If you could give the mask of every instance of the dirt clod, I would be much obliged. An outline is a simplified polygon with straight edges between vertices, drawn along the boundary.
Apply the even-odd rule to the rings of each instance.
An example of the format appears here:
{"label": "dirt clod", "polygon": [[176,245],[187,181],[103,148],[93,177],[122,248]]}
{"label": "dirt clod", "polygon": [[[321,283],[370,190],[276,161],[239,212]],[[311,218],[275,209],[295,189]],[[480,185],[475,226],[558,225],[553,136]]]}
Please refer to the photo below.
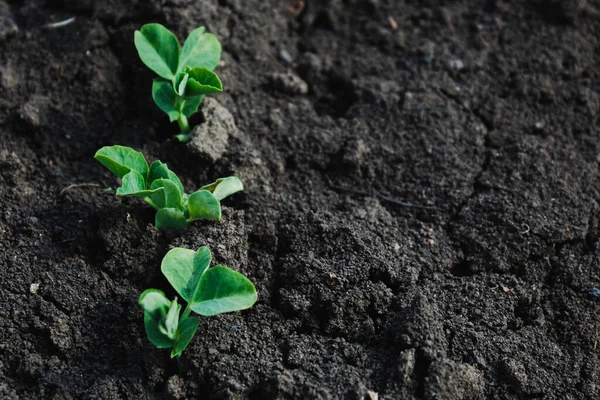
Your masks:
{"label": "dirt clod", "polygon": [[210,97],[204,99],[202,107],[202,112],[205,122],[195,127],[192,133],[192,137],[188,145],[195,153],[207,158],[212,162],[216,162],[227,150],[230,136],[237,136],[237,128],[232,114],[216,100]]}
{"label": "dirt clod", "polygon": [[308,85],[298,76],[289,70],[288,72],[284,73],[275,73],[270,76],[271,84],[276,90],[289,94],[294,95],[300,95],[308,93]]}

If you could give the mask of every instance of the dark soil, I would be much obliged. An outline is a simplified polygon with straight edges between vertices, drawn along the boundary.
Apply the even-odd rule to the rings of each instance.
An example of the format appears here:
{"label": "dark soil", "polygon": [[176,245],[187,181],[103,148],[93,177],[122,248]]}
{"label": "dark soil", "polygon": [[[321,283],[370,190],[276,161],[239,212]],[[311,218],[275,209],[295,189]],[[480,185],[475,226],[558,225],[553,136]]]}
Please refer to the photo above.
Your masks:
{"label": "dark soil", "polygon": [[[52,0],[0,3],[0,399],[139,399],[162,398],[248,399],[405,399],[600,399],[600,297],[594,288],[600,288],[600,2],[596,0],[473,1],[331,0],[298,1],[230,0],[113,1]],[[224,65],[218,69],[226,90],[214,98],[232,114],[239,131],[226,131],[223,151],[210,156],[169,139],[178,131],[151,102],[151,73],[140,63],[133,45],[133,31],[148,22],[162,22],[182,37],[201,24],[219,37],[224,47]],[[181,378],[167,352],[155,349],[146,339],[137,298],[146,287],[169,288],[159,269],[161,257],[175,245],[194,249],[208,244],[216,260],[246,274],[256,285],[260,299],[252,310],[203,319],[197,335],[184,355],[185,370]],[[188,191],[233,172],[246,183],[246,191],[226,201],[222,223],[194,223],[186,232],[158,232],[153,225],[153,211],[139,200],[118,198],[102,191],[119,183],[91,157],[102,145],[123,144],[143,151],[150,160],[161,159],[180,175]],[[46,26],[71,17],[76,21],[61,27]]]}

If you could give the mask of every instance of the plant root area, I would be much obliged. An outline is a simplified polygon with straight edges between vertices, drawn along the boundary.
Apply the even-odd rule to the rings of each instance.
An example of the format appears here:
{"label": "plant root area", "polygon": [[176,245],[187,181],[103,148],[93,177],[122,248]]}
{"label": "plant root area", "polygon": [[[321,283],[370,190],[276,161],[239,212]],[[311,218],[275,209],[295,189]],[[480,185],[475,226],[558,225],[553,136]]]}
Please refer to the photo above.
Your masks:
{"label": "plant root area", "polygon": [[[501,1],[309,0],[38,1],[0,2],[0,399],[595,399],[600,398],[600,0]],[[209,245],[215,260],[243,273],[255,283],[260,298],[251,310],[202,319],[198,333],[184,354],[182,374],[167,351],[154,348],[146,338],[138,295],[151,286],[175,295],[160,272],[161,258],[173,247],[197,248]],[[191,123],[199,126],[192,141],[184,145],[171,138],[179,132],[151,99],[152,73],[138,60],[132,33],[148,22],[160,22],[184,39],[197,26],[206,26],[223,44],[222,64],[216,70],[224,84],[224,93],[208,97]],[[238,175],[246,190],[224,201],[222,222],[196,221],[187,230],[159,232],[154,226],[154,211],[139,199],[120,198],[106,191],[120,182],[92,157],[101,146],[127,145],[164,162],[180,176],[188,192],[223,176]]]}

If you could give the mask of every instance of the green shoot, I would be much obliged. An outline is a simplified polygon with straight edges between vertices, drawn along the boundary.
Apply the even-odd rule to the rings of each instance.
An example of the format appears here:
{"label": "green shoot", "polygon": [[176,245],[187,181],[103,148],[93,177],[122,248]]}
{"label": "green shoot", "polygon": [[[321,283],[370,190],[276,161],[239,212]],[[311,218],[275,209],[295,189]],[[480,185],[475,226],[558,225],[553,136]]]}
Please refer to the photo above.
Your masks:
{"label": "green shoot", "polygon": [[197,191],[189,195],[185,193],[182,183],[175,173],[168,169],[167,164],[157,160],[149,166],[143,154],[128,147],[115,145],[103,147],[93,157],[122,180],[122,185],[116,191],[117,196],[132,196],[140,198],[157,210],[155,218],[155,225],[159,230],[167,228],[185,229],[188,224],[196,220],[221,220],[221,200],[235,193],[243,190],[243,185],[239,178],[232,176],[220,179],[202,187]]}
{"label": "green shoot", "polygon": [[205,95],[211,93],[222,92],[223,88],[220,79],[212,70],[218,66],[221,55],[221,45],[215,36],[205,32],[205,27],[200,27],[191,32],[181,48],[175,35],[162,25],[155,23],[143,25],[140,30],[135,32],[134,41],[140,58],[145,65],[160,76],[153,81],[152,90],[152,96],[157,106],[169,116],[171,122],[177,121],[181,133],[175,137],[182,141],[189,140],[190,125],[188,121],[191,116],[196,113]]}
{"label": "green shoot", "polygon": [[171,302],[161,290],[147,289],[141,294],[138,302],[144,311],[144,320],[147,337],[157,348],[171,348],[171,358],[177,357],[179,363],[182,354],[194,336],[199,325],[199,319],[190,315],[192,311],[203,316],[210,316],[247,309],[254,305],[257,299],[255,287],[245,276],[221,264],[209,269],[212,256],[208,247],[203,246],[197,251],[181,248],[174,248],[167,253],[161,262],[161,271],[182,299],[188,303],[182,314],[181,307],[177,302],[177,297]]}

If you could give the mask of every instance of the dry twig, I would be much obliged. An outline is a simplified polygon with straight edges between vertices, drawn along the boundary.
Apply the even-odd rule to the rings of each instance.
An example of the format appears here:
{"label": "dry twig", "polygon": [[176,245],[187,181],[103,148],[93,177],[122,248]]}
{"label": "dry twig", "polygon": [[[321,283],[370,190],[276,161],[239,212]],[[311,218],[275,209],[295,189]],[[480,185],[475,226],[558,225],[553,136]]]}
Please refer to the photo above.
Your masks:
{"label": "dry twig", "polygon": [[50,29],[54,29],[66,26],[74,22],[76,18],[74,17],[70,17],[70,18],[60,21],[53,23],[49,23],[42,26],[42,28]]}
{"label": "dry twig", "polygon": [[59,196],[63,194],[65,192],[69,190],[74,188],[85,187],[98,187],[101,185],[94,183],[82,183],[80,184],[73,184],[68,186],[61,190],[61,191],[59,194]]}

